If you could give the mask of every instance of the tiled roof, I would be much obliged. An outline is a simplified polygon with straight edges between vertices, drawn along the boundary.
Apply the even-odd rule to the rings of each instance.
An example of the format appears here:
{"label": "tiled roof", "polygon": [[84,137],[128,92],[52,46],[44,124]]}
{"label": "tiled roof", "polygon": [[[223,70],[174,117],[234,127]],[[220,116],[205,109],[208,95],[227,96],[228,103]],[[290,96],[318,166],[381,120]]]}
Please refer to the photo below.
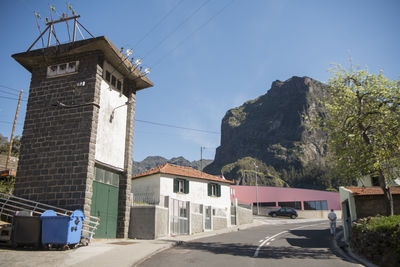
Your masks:
{"label": "tiled roof", "polygon": [[[379,195],[383,194],[383,191],[381,187],[347,187],[345,188],[351,191],[352,191],[353,195]],[[390,189],[392,194],[400,194],[400,187],[391,187],[391,189]]]}
{"label": "tiled roof", "polygon": [[233,184],[235,182],[228,180],[219,177],[202,172],[189,167],[180,166],[167,163],[165,164],[164,164],[149,170],[136,175],[131,178],[134,179],[139,178],[159,173],[175,175],[184,177],[200,179],[213,181]]}

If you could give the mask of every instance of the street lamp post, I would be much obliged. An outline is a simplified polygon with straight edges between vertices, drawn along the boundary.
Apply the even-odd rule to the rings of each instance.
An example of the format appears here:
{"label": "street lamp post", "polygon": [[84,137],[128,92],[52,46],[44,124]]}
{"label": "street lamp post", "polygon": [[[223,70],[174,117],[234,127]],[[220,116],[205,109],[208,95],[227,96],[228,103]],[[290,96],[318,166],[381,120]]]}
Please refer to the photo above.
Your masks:
{"label": "street lamp post", "polygon": [[256,197],[257,211],[257,215],[259,215],[259,209],[258,194],[258,189],[257,174],[257,169],[258,167],[254,161],[255,172],[256,180]]}

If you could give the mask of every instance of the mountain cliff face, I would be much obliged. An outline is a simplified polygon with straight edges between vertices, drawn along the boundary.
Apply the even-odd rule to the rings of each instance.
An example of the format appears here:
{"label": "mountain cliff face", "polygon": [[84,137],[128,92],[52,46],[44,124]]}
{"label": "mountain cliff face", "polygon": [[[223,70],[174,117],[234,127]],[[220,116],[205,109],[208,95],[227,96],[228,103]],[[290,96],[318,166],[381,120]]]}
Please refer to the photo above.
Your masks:
{"label": "mountain cliff face", "polygon": [[[224,174],[228,179],[235,180],[237,184],[253,184],[256,172],[261,178],[261,184],[270,185],[292,186],[324,189],[332,186],[331,181],[314,184],[316,179],[323,179],[326,174],[326,169],[325,165],[326,153],[324,146],[324,133],[320,131],[307,130],[305,126],[305,117],[312,112],[319,112],[314,97],[323,93],[324,84],[307,77],[293,77],[283,82],[279,81],[273,82],[271,87],[266,94],[244,103],[242,106],[229,110],[223,118],[221,128],[221,145],[217,149],[214,161],[206,167],[205,171],[214,174]],[[274,176],[274,182],[266,178]],[[264,172],[269,169],[269,176]],[[258,169],[253,166],[256,162]],[[310,176],[319,176],[314,179]]]}

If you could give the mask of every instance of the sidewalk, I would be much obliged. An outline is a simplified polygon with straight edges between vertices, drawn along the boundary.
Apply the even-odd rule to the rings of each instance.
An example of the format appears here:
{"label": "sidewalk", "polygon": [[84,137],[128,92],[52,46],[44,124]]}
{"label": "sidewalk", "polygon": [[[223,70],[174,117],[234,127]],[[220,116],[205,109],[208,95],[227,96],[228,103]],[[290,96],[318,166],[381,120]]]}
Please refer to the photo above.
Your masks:
{"label": "sidewalk", "polygon": [[200,233],[199,234],[171,237],[155,240],[114,239],[110,239],[94,240],[89,246],[67,251],[55,251],[25,250],[21,249],[17,250],[12,250],[0,246],[0,266],[75,266],[84,267],[119,266],[132,266],[141,262],[155,254],[161,251],[169,248],[181,242],[185,242],[205,237],[236,231],[258,226],[263,224],[255,220],[253,223],[244,225],[236,226],[219,230]]}

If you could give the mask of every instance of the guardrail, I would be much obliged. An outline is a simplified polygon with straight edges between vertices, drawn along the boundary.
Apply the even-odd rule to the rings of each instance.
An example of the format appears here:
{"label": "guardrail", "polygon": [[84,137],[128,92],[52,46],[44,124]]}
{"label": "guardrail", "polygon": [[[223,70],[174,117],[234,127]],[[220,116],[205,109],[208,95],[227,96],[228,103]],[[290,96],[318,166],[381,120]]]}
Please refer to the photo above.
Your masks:
{"label": "guardrail", "polygon": [[[72,213],[72,211],[60,208],[53,206],[30,200],[3,193],[0,193],[0,218],[5,216],[10,222],[16,211],[20,211],[25,210],[30,211],[34,214],[39,215],[43,214],[43,212],[50,209],[55,211],[59,215],[70,216]],[[85,217],[82,229],[82,235],[90,240],[92,239],[96,229],[99,224],[100,220],[98,217],[93,216]]]}

